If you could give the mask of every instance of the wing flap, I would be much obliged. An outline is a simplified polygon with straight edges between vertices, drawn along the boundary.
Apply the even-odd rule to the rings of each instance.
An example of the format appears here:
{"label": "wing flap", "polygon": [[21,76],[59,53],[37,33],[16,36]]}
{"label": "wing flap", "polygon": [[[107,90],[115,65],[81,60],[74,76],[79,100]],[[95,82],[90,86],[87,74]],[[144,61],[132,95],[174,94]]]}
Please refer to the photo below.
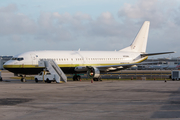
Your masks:
{"label": "wing flap", "polygon": [[125,69],[131,67],[135,65],[145,65],[154,63],[158,63],[156,62],[146,62],[142,63],[138,63],[126,64],[113,65],[105,66],[99,66],[95,67],[97,68],[101,71],[109,71],[120,70]]}

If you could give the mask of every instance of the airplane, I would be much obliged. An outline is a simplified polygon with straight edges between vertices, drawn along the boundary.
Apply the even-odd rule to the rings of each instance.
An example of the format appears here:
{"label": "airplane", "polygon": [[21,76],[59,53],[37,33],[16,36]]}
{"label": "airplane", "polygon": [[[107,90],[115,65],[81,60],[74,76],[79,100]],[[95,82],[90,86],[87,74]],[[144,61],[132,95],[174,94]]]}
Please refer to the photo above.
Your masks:
{"label": "airplane", "polygon": [[169,70],[175,70],[179,68],[179,65],[178,67],[179,63],[178,65],[172,64],[170,63],[172,62],[168,62],[167,66],[166,64],[164,68],[164,69]]}
{"label": "airplane", "polygon": [[172,62],[165,62],[165,64],[151,65],[149,65],[145,66],[145,69],[150,70],[159,70],[157,69],[162,70],[164,69],[165,70],[175,70],[179,68],[180,67],[180,63],[177,65],[176,65]]}
{"label": "airplane", "polygon": [[16,76],[17,74],[22,75],[21,81],[26,75],[32,75],[40,73],[44,68],[38,66],[38,61],[42,59],[46,60],[50,59],[55,61],[65,74],[75,74],[73,77],[73,80],[80,80],[81,76],[76,74],[82,73],[87,73],[88,77],[93,78],[94,81],[102,80],[101,79],[100,73],[104,73],[122,70],[137,65],[148,58],[148,56],[155,55],[164,54],[175,53],[173,52],[149,53],[146,53],[146,49],[149,30],[150,23],[149,21],[145,21],[136,37],[130,46],[127,47],[118,51],[79,51],[81,50],[75,51],[57,51],[53,50],[43,51],[31,51],[16,55],[10,60],[5,63],[3,67],[7,70],[14,73]]}
{"label": "airplane", "polygon": [[179,71],[180,67],[180,63],[178,63],[178,66],[177,64],[176,69],[178,69]]}

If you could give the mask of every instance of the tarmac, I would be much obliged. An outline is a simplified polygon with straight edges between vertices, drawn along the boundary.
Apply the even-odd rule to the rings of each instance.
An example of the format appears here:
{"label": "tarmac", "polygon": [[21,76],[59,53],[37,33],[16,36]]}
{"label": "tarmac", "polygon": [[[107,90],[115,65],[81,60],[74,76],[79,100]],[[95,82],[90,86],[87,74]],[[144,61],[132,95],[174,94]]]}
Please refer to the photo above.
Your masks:
{"label": "tarmac", "polygon": [[92,82],[88,80],[84,81],[69,81],[66,83],[61,84],[53,83],[35,83],[34,80],[27,80],[27,82],[23,83],[18,80],[14,80],[6,76],[2,79],[5,81],[0,82],[0,119],[3,120],[46,120],[72,120],[76,119],[83,120],[115,120],[119,119],[124,120],[147,120],[151,119],[156,120],[180,120],[180,81],[166,81],[132,80],[109,80],[98,82]]}

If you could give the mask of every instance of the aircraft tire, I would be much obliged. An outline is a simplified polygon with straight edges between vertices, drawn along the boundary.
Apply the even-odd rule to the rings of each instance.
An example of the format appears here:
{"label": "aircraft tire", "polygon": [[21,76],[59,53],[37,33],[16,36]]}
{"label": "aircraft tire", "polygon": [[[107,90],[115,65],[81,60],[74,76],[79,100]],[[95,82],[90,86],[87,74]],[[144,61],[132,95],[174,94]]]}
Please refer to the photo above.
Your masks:
{"label": "aircraft tire", "polygon": [[21,78],[21,82],[26,82],[26,79],[25,78]]}
{"label": "aircraft tire", "polygon": [[98,79],[97,77],[98,81],[102,81],[101,78],[101,77],[100,75]]}
{"label": "aircraft tire", "polygon": [[74,75],[73,77],[73,81],[80,81],[81,77],[80,75]]}
{"label": "aircraft tire", "polygon": [[101,78],[102,77],[97,77],[99,78],[93,78],[94,81],[102,81]]}
{"label": "aircraft tire", "polygon": [[26,82],[26,80],[27,79],[23,78],[23,82]]}
{"label": "aircraft tire", "polygon": [[38,79],[36,78],[35,77],[35,82],[38,83]]}
{"label": "aircraft tire", "polygon": [[52,82],[48,79],[46,79],[47,84],[48,83],[50,83]]}
{"label": "aircraft tire", "polygon": [[81,77],[81,76],[78,75],[76,78],[77,81],[80,81]]}
{"label": "aircraft tire", "polygon": [[76,76],[74,74],[73,78],[73,81],[76,81]]}

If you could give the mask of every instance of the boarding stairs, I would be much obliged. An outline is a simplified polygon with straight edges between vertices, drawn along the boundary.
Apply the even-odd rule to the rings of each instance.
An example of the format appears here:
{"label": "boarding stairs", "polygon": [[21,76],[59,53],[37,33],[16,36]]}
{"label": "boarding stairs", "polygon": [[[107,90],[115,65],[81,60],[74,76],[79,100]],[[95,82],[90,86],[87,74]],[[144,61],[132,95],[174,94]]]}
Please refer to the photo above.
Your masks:
{"label": "boarding stairs", "polygon": [[39,68],[40,67],[46,67],[44,68],[50,72],[50,73],[55,75],[55,79],[57,83],[63,82],[67,82],[67,77],[61,69],[56,63],[54,60],[42,60],[38,61]]}

